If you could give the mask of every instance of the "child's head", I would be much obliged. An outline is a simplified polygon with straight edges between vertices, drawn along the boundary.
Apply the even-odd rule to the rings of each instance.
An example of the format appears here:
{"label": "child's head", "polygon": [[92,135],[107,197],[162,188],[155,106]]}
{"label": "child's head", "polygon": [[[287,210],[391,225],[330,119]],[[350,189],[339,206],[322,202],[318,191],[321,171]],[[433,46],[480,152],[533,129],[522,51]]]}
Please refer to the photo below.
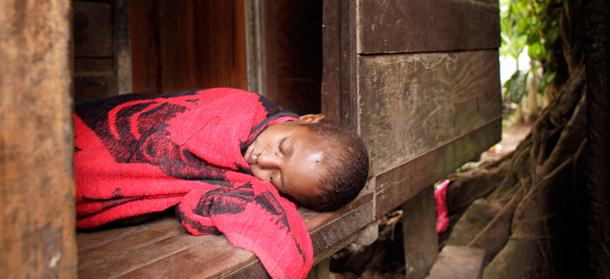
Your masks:
{"label": "child's head", "polygon": [[249,164],[253,175],[262,180],[271,182],[281,194],[290,198],[300,204],[318,211],[330,211],[335,210],[348,203],[356,197],[364,185],[368,175],[368,155],[363,143],[359,137],[352,131],[322,120],[324,115],[305,115],[300,117],[298,121],[286,122],[270,126],[258,136],[245,152],[244,157]]}

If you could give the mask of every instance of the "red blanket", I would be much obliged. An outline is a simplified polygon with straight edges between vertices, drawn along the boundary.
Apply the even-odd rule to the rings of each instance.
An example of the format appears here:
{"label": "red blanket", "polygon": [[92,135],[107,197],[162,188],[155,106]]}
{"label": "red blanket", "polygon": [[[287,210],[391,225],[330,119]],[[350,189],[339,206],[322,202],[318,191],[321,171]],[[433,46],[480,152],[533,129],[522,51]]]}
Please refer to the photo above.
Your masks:
{"label": "red blanket", "polygon": [[169,95],[155,95],[133,94],[79,104],[74,113],[75,137],[75,172],[77,191],[77,228],[92,228],[115,220],[147,213],[162,211],[176,205],[176,212],[186,229],[195,235],[223,233],[234,246],[253,251],[273,278],[305,278],[312,264],[313,252],[309,234],[294,204],[281,196],[270,183],[259,180],[252,175],[242,154],[259,133],[270,125],[296,119],[296,114],[286,112],[260,95],[234,89],[217,88],[207,90],[182,92]]}

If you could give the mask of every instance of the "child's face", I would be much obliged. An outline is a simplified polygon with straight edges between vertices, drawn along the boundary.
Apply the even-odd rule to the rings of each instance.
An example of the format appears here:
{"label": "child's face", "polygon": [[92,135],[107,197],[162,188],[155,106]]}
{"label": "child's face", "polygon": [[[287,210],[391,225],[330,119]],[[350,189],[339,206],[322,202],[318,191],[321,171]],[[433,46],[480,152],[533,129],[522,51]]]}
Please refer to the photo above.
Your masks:
{"label": "child's face", "polygon": [[247,149],[244,156],[249,165],[254,176],[264,181],[268,181],[275,186],[282,195],[292,197],[298,201],[310,196],[319,194],[322,190],[318,183],[325,171],[321,163],[326,157],[328,145],[322,142],[316,141],[310,130],[305,126],[296,124],[304,120],[294,121],[272,125],[260,134],[257,138]]}

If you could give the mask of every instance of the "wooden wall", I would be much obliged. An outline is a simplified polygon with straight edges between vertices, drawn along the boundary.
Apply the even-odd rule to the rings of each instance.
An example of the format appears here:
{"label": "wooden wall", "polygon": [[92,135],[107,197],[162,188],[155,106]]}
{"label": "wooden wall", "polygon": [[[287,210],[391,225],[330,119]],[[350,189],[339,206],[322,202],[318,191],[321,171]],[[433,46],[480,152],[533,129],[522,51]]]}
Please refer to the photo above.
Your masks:
{"label": "wooden wall", "polygon": [[338,120],[358,130],[368,147],[371,161],[370,175],[375,183],[377,218],[388,212],[467,161],[472,159],[499,140],[501,127],[501,104],[498,51],[499,43],[499,9],[497,1],[417,0],[362,0],[358,1],[325,1],[324,42],[323,111]]}
{"label": "wooden wall", "polygon": [[474,1],[440,0],[436,1],[414,0],[392,0],[388,1],[362,0],[359,7],[360,33],[358,48],[358,107],[359,129],[370,150],[371,163],[371,174],[377,177],[376,192],[377,216],[387,213],[423,188],[430,185],[462,164],[475,157],[500,139],[501,119],[501,102],[498,52],[499,42],[499,7],[497,1],[490,0]]}
{"label": "wooden wall", "polygon": [[0,278],[76,278],[76,258],[73,166],[72,89],[70,30],[71,9],[69,0],[54,0],[31,2],[19,0],[2,0],[0,7],[0,127]]}
{"label": "wooden wall", "polygon": [[88,100],[112,96],[117,95],[114,64],[112,1],[84,1],[72,0],[71,4],[73,11],[72,25],[73,29],[74,61],[74,79],[75,101],[80,102]]}
{"label": "wooden wall", "polygon": [[151,1],[129,1],[129,16],[131,24],[130,35],[131,39],[133,76],[133,88],[135,92],[160,93],[167,93],[199,88],[228,87],[247,89],[244,10],[244,0],[217,1],[213,0],[157,0]]}
{"label": "wooden wall", "polygon": [[[363,0],[353,1],[325,0],[324,4],[323,31],[323,50],[322,111],[334,119],[357,130],[367,145],[370,158],[370,179],[364,194],[373,193],[374,219],[380,218],[391,211],[401,208],[408,217],[403,220],[406,227],[405,244],[407,278],[423,278],[436,257],[437,249],[434,222],[410,222],[421,219],[416,215],[429,216],[434,213],[431,185],[499,141],[501,133],[501,95],[499,73],[498,48],[500,44],[498,0],[463,1],[459,0]],[[416,246],[419,251],[406,251]]]}
{"label": "wooden wall", "polygon": [[358,131],[367,146],[370,159],[369,183],[360,198],[373,194],[373,219],[379,219],[392,210],[402,208],[406,274],[407,278],[424,278],[437,257],[438,249],[434,217],[434,201],[432,185],[500,140],[501,130],[501,99],[498,52],[500,37],[498,1],[490,0],[467,1],[455,0],[361,0],[355,1],[325,0],[324,4],[323,37],[322,113]]}

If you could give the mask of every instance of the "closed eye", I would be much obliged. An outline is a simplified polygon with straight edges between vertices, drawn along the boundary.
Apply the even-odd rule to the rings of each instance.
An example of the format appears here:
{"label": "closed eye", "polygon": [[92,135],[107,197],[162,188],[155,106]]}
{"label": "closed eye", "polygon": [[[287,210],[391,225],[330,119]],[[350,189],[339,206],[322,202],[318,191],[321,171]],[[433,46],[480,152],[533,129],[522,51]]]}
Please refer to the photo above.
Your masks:
{"label": "closed eye", "polygon": [[283,145],[287,138],[283,138],[279,143],[278,147],[279,153],[280,155],[284,155],[283,146]]}

